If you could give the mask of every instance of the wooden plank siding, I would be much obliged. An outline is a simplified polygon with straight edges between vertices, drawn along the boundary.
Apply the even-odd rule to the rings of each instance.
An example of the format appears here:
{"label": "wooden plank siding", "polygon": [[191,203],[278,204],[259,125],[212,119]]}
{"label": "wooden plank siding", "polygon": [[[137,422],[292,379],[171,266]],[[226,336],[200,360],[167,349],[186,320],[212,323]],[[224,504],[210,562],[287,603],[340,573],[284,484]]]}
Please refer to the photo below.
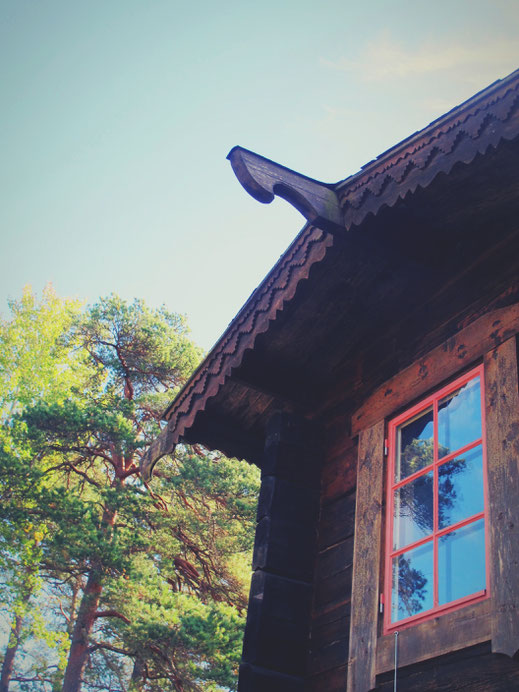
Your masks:
{"label": "wooden plank siding", "polygon": [[316,556],[311,631],[309,645],[306,691],[344,692],[346,688],[347,662],[349,643],[350,602],[353,567],[353,549],[355,514],[356,441],[344,436],[345,422],[344,417],[337,426],[327,432],[326,456],[327,462],[323,470],[321,485],[321,505],[318,538],[318,552]]}
{"label": "wooden plank siding", "polygon": [[354,490],[322,507],[319,537],[319,548],[316,563],[316,570],[308,667],[309,689],[331,692],[344,692],[346,683],[346,671],[349,646],[350,607],[353,567],[353,552],[355,509],[355,494]]}
{"label": "wooden plank siding", "polygon": [[[490,651],[490,642],[473,646],[398,669],[397,686],[399,692],[514,692],[519,689],[519,667],[516,662],[506,657],[494,655]],[[377,692],[393,692],[394,688],[393,671],[377,679]]]}
{"label": "wooden plank siding", "polygon": [[165,414],[169,425],[142,462],[144,474],[179,441],[196,442],[257,464],[263,471],[253,563],[254,569],[239,686],[240,692],[391,692],[394,634],[384,635],[379,607],[384,549],[384,433],[386,422],[479,364],[485,363],[490,549],[490,598],[428,618],[429,613],[403,625],[399,635],[399,690],[497,692],[519,689],[519,665],[507,657],[519,649],[519,398],[516,337],[519,331],[519,69],[373,160],[354,175],[331,186],[317,182],[238,147],[229,156],[244,188],[263,203],[281,195],[311,220],[256,289]]}
{"label": "wooden plank siding", "polygon": [[[490,640],[491,634],[490,621],[491,603],[488,599],[474,605],[465,607],[459,610],[439,616],[399,632],[398,651],[399,667],[403,667]],[[392,670],[394,666],[394,633],[378,638],[376,669],[377,675]]]}
{"label": "wooden plank siding", "polygon": [[352,433],[357,434],[364,428],[385,417],[401,407],[409,404],[409,392],[417,398],[456,374],[482,356],[494,347],[503,342],[519,331],[519,304],[493,311],[481,317],[433,350],[424,357],[390,379],[362,404],[352,417]]}
{"label": "wooden plank siding", "polygon": [[[360,410],[362,419],[370,424],[357,438],[350,435],[349,422],[344,414],[331,418],[321,485],[321,510],[307,687],[308,692],[335,692],[389,689],[384,681],[393,667],[394,635],[382,636],[378,614],[378,593],[380,569],[380,557],[384,542],[382,534],[383,438],[384,422],[407,402],[415,400],[485,358],[488,453],[498,463],[493,475],[489,469],[489,495],[500,498],[494,509],[500,526],[507,525],[506,532],[496,527],[491,543],[497,546],[495,533],[505,537],[500,548],[503,556],[497,561],[502,567],[512,555],[510,567],[513,573],[496,576],[497,566],[492,567],[492,586],[498,581],[503,585],[495,594],[504,604],[495,610],[493,598],[432,619],[400,631],[399,660],[409,685],[417,685],[419,664],[433,660],[442,662],[455,655],[462,670],[473,649],[479,646],[513,655],[519,647],[517,612],[514,592],[519,569],[519,503],[519,398],[516,334],[519,330],[519,303],[475,316],[465,327],[376,390]],[[360,534],[355,554],[368,556],[368,561],[354,579],[353,541],[356,505]],[[489,674],[481,673],[486,685],[473,689],[517,689],[488,682]],[[348,681],[348,627],[361,634],[350,637],[350,677]],[[355,588],[364,576],[372,580],[371,590]],[[516,684],[517,677],[512,665],[507,684]],[[486,661],[492,671],[498,666],[489,652]],[[424,689],[436,689],[424,673]],[[504,502],[509,508],[506,514],[497,510]],[[370,456],[367,451],[378,445],[378,452]]]}
{"label": "wooden plank siding", "polygon": [[318,539],[318,550],[315,569],[315,584],[309,650],[307,692],[345,692],[346,686],[351,604],[350,605],[353,568],[353,551],[355,516],[355,492],[357,457],[357,440],[348,436],[349,417],[343,414],[334,419],[328,419],[325,440],[325,460],[321,480],[321,506]]}

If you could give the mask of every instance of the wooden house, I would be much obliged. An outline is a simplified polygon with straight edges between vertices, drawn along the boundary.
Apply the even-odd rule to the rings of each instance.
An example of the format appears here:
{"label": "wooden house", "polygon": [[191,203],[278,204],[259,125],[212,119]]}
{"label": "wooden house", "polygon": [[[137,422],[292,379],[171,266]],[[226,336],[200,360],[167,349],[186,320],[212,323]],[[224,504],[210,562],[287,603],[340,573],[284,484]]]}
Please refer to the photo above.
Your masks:
{"label": "wooden house", "polygon": [[258,465],[262,472],[250,597],[239,692],[360,692],[395,689],[402,690],[519,690],[519,607],[519,397],[518,374],[519,287],[519,72],[515,71],[366,165],[360,172],[336,184],[322,184],[237,146],[228,156],[242,187],[262,203],[281,196],[303,213],[307,223],[242,309],[166,413],[167,427],[144,458],[143,472],[148,475],[156,461],[181,441],[196,442]]}

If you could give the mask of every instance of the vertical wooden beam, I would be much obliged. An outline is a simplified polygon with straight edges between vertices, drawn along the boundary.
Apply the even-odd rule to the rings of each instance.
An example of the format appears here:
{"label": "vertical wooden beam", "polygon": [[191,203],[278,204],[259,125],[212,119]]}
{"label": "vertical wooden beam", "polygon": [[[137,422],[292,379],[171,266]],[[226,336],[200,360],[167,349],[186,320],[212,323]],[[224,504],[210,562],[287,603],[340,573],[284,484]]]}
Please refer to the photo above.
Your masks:
{"label": "vertical wooden beam", "polygon": [[492,651],[512,656],[519,650],[519,400],[516,337],[504,342],[485,356],[486,427],[487,435],[489,518],[490,551],[490,584],[492,603]]}
{"label": "vertical wooden beam", "polygon": [[276,413],[268,421],[262,467],[262,483],[259,501],[253,563],[254,573],[252,579],[238,688],[240,692],[261,692],[265,690],[295,692],[304,692],[309,643],[309,631],[319,507],[319,483],[322,454],[321,432],[311,422],[296,414]]}
{"label": "vertical wooden beam", "polygon": [[384,435],[384,420],[360,433],[357,476],[357,490],[353,571],[353,576],[347,692],[365,692],[375,687],[375,670],[379,595],[380,547],[382,523],[383,469]]}

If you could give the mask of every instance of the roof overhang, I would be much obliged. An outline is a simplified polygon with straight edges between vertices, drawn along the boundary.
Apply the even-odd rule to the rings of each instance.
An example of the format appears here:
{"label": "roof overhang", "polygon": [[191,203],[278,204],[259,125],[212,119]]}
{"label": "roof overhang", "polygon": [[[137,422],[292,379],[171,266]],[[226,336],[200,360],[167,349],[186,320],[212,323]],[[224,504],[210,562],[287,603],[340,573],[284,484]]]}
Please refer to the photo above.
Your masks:
{"label": "roof overhang", "polygon": [[357,375],[347,370],[352,355],[364,347],[376,358],[379,330],[395,334],[402,320],[419,320],[426,305],[455,300],[457,290],[479,272],[490,272],[497,261],[504,267],[517,239],[519,200],[519,71],[514,72],[374,160],[354,176],[333,185],[318,182],[237,146],[228,154],[235,173],[246,190],[264,204],[278,195],[292,203],[307,218],[307,224],[250,298],[165,413],[167,426],[142,459],[142,473],[149,476],[157,459],[173,450],[178,441],[197,442],[260,464],[264,424],[274,410],[297,410],[314,419],[323,414],[323,401],[334,401],[333,387]]}

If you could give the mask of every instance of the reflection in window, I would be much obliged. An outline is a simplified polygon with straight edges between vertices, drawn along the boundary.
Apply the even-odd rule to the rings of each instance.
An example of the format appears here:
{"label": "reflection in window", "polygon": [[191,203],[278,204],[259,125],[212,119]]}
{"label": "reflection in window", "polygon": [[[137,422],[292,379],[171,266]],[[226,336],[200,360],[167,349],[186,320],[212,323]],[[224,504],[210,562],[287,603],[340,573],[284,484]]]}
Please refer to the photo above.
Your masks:
{"label": "reflection in window", "polygon": [[409,545],[433,532],[433,473],[429,472],[402,486],[395,491],[394,506],[393,548],[397,549]]}
{"label": "reflection in window", "polygon": [[421,402],[407,414],[403,414],[390,423],[389,431],[391,440],[389,476],[392,481],[388,490],[388,552],[386,590],[391,593],[390,615],[386,616],[386,626],[429,612],[433,613],[451,603],[468,597],[479,598],[486,590],[484,472],[484,441],[481,396],[481,367]]}
{"label": "reflection in window", "polygon": [[432,408],[416,416],[398,428],[398,444],[397,462],[395,466],[395,483],[430,465],[433,461],[433,411]]}
{"label": "reflection in window", "polygon": [[461,448],[481,436],[481,395],[479,378],[475,378],[441,400],[438,405],[438,443],[443,449],[442,457]]}
{"label": "reflection in window", "polygon": [[433,604],[433,545],[431,541],[413,550],[402,554],[393,559],[392,599],[393,609],[392,622],[414,615],[431,608]]}
{"label": "reflection in window", "polygon": [[458,457],[439,466],[439,490],[438,494],[439,528],[442,529],[484,511],[483,474],[483,468],[482,445],[478,446]]}

